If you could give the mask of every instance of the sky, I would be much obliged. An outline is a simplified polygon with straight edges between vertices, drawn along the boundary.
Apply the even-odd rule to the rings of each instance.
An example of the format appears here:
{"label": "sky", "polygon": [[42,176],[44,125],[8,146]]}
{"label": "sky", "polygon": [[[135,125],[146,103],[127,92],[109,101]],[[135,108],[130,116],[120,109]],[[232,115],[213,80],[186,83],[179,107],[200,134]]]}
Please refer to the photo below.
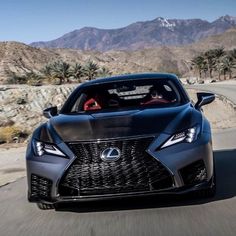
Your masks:
{"label": "sky", "polygon": [[199,18],[210,21],[213,21],[221,16],[226,15],[236,16],[236,0],[0,0],[0,41],[17,41],[27,43],[38,41],[45,41],[55,39],[73,30],[82,28],[87,26],[108,29],[121,28],[138,21],[152,20],[158,17],[164,17],[168,19],[186,19]]}

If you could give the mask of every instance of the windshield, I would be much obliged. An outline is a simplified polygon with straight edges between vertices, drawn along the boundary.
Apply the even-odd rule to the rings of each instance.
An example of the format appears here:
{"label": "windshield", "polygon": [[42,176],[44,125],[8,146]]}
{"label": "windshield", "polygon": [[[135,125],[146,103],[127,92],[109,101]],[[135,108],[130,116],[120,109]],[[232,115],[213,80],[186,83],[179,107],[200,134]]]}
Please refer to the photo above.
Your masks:
{"label": "windshield", "polygon": [[107,83],[103,84],[91,85],[82,89],[77,96],[74,103],[71,107],[70,112],[93,112],[105,110],[123,110],[135,108],[157,107],[162,107],[177,106],[183,103],[183,99],[180,93],[177,88],[173,82],[167,79],[145,79],[141,80],[137,80],[117,82]]}

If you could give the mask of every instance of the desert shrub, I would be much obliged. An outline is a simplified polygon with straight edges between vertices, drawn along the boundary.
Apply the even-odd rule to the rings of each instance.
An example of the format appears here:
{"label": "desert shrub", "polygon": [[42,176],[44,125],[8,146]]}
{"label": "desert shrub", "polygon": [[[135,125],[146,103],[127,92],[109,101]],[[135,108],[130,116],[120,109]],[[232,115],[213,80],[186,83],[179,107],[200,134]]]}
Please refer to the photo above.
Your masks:
{"label": "desert shrub", "polygon": [[8,143],[16,141],[18,142],[24,140],[29,135],[24,131],[23,131],[19,128],[15,126],[8,126],[4,127],[0,127],[0,143]]}
{"label": "desert shrub", "polygon": [[33,72],[35,71],[29,71],[31,72],[27,72],[23,75],[20,75],[13,72],[10,73],[8,78],[6,82],[8,84],[26,84],[34,86],[41,86],[43,79],[45,78],[38,73]]}
{"label": "desert shrub", "polygon": [[112,75],[112,73],[108,68],[103,66],[104,67],[101,67],[98,71],[98,76],[101,77],[108,77]]}
{"label": "desert shrub", "polygon": [[30,78],[27,82],[28,85],[33,86],[42,86],[42,80],[40,79],[35,79],[37,80],[31,79]]}
{"label": "desert shrub", "polygon": [[52,85],[61,85],[62,83],[61,79],[57,78],[52,78],[50,81]]}
{"label": "desert shrub", "polygon": [[27,82],[27,78],[24,76],[19,76],[15,75],[13,76],[8,78],[6,82],[8,83],[6,84],[26,84]]}
{"label": "desert shrub", "polygon": [[27,84],[33,86],[41,86],[42,84],[43,77],[38,73],[36,73],[32,71],[31,71],[27,73],[26,72],[25,76],[27,79]]}
{"label": "desert shrub", "polygon": [[18,98],[16,101],[17,104],[20,105],[26,104],[27,102],[25,98],[21,97],[22,98]]}

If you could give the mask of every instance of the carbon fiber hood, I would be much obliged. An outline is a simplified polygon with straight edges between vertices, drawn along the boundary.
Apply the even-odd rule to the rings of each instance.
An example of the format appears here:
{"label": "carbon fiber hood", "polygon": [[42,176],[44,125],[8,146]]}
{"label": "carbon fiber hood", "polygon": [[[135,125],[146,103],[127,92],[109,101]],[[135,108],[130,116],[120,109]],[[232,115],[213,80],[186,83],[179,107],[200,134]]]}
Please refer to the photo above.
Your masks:
{"label": "carbon fiber hood", "polygon": [[99,139],[114,138],[131,136],[164,133],[172,134],[185,129],[189,128],[192,124],[196,123],[195,111],[189,103],[178,107],[170,108],[158,108],[123,111],[109,112],[99,112],[88,114],[75,114],[67,115],[61,114],[50,119],[49,124],[56,132],[64,142]]}

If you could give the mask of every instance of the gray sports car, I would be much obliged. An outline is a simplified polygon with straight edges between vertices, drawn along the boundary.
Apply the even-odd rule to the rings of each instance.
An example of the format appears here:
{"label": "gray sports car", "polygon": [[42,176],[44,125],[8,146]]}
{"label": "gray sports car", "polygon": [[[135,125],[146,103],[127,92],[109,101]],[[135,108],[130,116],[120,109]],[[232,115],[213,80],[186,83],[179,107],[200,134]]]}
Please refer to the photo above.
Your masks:
{"label": "gray sports car", "polygon": [[58,113],[57,107],[51,107],[44,110],[44,116],[50,119],[35,130],[29,143],[26,155],[28,183],[28,201],[37,203],[40,209],[50,209],[60,202],[82,201],[144,195],[163,194],[181,194],[189,192],[193,192],[207,196],[215,195],[214,168],[211,131],[209,123],[202,113],[201,107],[212,102],[215,98],[214,94],[206,93],[197,93],[198,100],[195,105],[190,100],[180,81],[175,75],[167,74],[148,73],[117,76],[93,80],[82,84],[75,89]]}

